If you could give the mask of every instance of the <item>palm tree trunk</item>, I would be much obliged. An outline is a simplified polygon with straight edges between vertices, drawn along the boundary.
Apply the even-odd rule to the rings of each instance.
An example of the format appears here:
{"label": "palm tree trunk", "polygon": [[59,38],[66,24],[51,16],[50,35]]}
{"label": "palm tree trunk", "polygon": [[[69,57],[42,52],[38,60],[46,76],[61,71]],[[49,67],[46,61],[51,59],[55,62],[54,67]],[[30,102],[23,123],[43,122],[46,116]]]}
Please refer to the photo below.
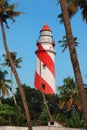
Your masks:
{"label": "palm tree trunk", "polygon": [[15,95],[13,89],[13,84],[12,73],[11,66],[10,68],[10,72],[11,76],[10,74],[11,78],[11,90],[14,102],[17,107],[17,103]]}
{"label": "palm tree trunk", "polygon": [[1,98],[0,100],[0,105],[2,105]]}
{"label": "palm tree trunk", "polygon": [[4,46],[5,50],[10,62],[12,71],[13,71],[16,81],[18,85],[19,89],[22,99],[25,111],[27,121],[28,129],[28,130],[32,130],[31,120],[30,117],[29,110],[26,98],[23,88],[18,75],[13,62],[11,58],[11,56],[7,45],[5,31],[4,30],[4,26],[2,22],[1,21],[1,26],[3,38]]}
{"label": "palm tree trunk", "polygon": [[60,4],[63,15],[65,29],[68,42],[68,44],[70,55],[72,65],[76,81],[77,85],[80,98],[83,112],[86,124],[86,128],[87,126],[87,98],[86,91],[85,91],[82,77],[79,64],[76,51],[75,45],[73,37],[72,32],[70,21],[69,15],[67,10],[66,1],[67,0],[60,0]]}

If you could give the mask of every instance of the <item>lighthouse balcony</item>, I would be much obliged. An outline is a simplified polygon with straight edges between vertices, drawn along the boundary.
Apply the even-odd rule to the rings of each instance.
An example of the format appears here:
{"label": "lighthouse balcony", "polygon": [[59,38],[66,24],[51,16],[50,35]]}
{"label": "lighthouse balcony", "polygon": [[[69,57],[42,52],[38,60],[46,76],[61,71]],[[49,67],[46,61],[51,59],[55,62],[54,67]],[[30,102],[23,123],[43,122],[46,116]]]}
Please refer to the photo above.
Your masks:
{"label": "lighthouse balcony", "polygon": [[40,35],[47,35],[52,36],[52,31],[42,31],[41,30]]}
{"label": "lighthouse balcony", "polygon": [[52,42],[45,41],[43,42],[37,42],[37,44],[36,44],[38,47],[42,45],[47,46],[45,45],[49,46],[53,46],[54,47],[55,46],[55,42],[51,41]]}
{"label": "lighthouse balcony", "polygon": [[57,53],[53,50],[46,49],[48,50],[36,50],[35,52],[36,54],[44,52],[49,52],[55,54]]}
{"label": "lighthouse balcony", "polygon": [[39,41],[40,42],[52,42],[52,37],[48,36],[40,36]]}

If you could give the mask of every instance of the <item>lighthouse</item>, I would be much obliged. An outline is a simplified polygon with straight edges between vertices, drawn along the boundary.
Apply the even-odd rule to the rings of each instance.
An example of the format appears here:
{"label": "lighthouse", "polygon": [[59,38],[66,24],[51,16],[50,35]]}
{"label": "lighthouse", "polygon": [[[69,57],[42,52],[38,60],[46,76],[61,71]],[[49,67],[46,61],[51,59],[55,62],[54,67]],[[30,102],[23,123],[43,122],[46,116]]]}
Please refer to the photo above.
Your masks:
{"label": "lighthouse", "polygon": [[56,51],[55,53],[54,48],[55,44],[53,40],[52,31],[48,25],[46,24],[45,24],[40,31],[40,34],[38,40],[36,44],[37,46],[37,50],[35,51],[36,57],[36,69],[35,74],[34,85],[36,89],[46,94],[54,94],[56,93],[55,84],[55,57]]}

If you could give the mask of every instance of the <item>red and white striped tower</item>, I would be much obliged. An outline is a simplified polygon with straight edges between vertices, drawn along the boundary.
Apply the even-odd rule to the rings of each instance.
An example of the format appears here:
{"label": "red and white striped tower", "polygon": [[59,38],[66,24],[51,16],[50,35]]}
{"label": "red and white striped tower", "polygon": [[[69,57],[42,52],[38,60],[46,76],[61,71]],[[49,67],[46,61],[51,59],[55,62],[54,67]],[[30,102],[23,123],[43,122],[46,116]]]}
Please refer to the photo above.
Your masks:
{"label": "red and white striped tower", "polygon": [[46,94],[55,94],[55,62],[54,60],[56,52],[54,50],[55,43],[53,41],[52,32],[48,25],[45,24],[41,30],[40,29],[40,34],[39,39],[37,43],[37,46],[38,48],[35,53],[36,53],[37,58],[36,65],[35,78],[34,82],[35,88]]}

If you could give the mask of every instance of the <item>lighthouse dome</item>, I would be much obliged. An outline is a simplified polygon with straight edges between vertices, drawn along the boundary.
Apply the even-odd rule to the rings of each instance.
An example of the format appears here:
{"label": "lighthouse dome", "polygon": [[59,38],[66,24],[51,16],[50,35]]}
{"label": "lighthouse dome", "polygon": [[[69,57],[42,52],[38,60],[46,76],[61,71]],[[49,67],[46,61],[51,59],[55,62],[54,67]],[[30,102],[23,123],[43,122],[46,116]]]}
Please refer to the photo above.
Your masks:
{"label": "lighthouse dome", "polygon": [[42,31],[51,31],[50,27],[46,24],[45,24],[41,30]]}
{"label": "lighthouse dome", "polygon": [[47,24],[45,24],[40,31],[39,43],[40,42],[52,42],[52,32],[50,28]]}

